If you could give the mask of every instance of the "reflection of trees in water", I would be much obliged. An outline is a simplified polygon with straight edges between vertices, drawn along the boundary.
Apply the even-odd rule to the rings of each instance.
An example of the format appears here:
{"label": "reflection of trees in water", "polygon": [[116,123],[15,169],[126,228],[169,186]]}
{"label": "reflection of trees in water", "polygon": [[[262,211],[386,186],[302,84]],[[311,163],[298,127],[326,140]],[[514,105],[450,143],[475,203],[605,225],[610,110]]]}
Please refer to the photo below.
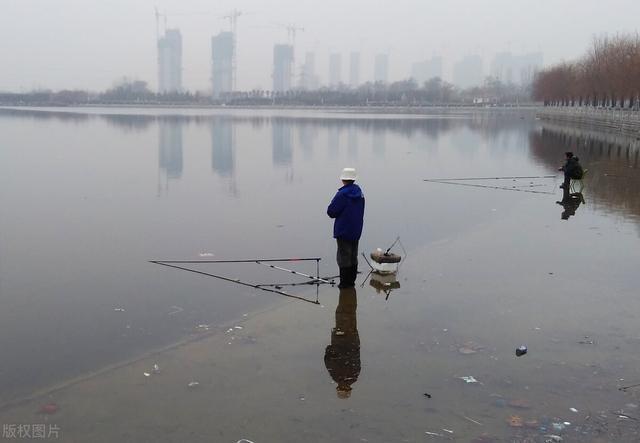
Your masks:
{"label": "reflection of trees in water", "polygon": [[540,131],[532,131],[529,136],[531,152],[537,160],[550,167],[557,168],[563,162],[564,151],[572,151],[578,156],[583,167],[588,170],[584,181],[586,185],[584,193],[588,202],[610,211],[615,212],[640,222],[640,199],[638,192],[640,185],[640,175],[638,168],[640,145],[639,141],[616,135],[559,126],[551,124],[545,124]]}
{"label": "reflection of trees in water", "polygon": [[56,112],[52,112],[44,110],[28,109],[22,109],[18,110],[14,109],[0,109],[0,115],[4,118],[18,118],[23,119],[26,117],[34,120],[53,120],[68,123],[74,123],[83,124],[93,119],[97,119],[98,116],[85,113]]}
{"label": "reflection of trees in water", "polygon": [[371,132],[375,130],[382,130],[409,136],[420,134],[436,139],[443,133],[462,127],[470,128],[488,137],[496,136],[502,132],[519,129],[527,123],[519,118],[517,113],[511,116],[496,112],[483,111],[441,115],[436,114],[423,117],[417,117],[412,115],[387,117],[379,115],[354,113],[353,117],[346,113],[336,113],[336,117],[315,116],[311,113],[299,116],[257,115],[252,116],[236,114],[200,115],[156,115],[152,114],[156,110],[150,109],[148,114],[105,113],[101,114],[94,109],[71,111],[25,110],[1,109],[2,115],[20,117],[29,116],[35,119],[54,119],[66,122],[83,122],[93,119],[101,119],[115,127],[133,131],[142,131],[158,120],[211,125],[211,121],[222,117],[230,119],[234,124],[248,123],[254,128],[258,129],[270,124],[297,126],[311,125],[317,129],[325,129],[335,127],[342,129],[351,128],[364,132]]}
{"label": "reflection of trees in water", "polygon": [[[155,122],[158,117],[155,116],[137,115],[109,114],[111,115],[101,115],[102,119],[106,121],[111,126],[113,126],[128,132],[138,132],[146,129]],[[171,122],[175,124],[175,121]]]}

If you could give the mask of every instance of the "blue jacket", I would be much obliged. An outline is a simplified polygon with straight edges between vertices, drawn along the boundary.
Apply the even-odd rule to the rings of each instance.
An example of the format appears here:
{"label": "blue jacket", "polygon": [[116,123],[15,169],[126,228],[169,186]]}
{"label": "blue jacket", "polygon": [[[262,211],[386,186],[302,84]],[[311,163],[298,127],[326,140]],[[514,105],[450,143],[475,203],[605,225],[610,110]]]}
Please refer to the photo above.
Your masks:
{"label": "blue jacket", "polygon": [[332,200],[327,209],[328,216],[335,219],[333,233],[333,237],[351,241],[359,240],[362,232],[365,202],[364,194],[358,185],[354,184],[349,184],[340,188]]}

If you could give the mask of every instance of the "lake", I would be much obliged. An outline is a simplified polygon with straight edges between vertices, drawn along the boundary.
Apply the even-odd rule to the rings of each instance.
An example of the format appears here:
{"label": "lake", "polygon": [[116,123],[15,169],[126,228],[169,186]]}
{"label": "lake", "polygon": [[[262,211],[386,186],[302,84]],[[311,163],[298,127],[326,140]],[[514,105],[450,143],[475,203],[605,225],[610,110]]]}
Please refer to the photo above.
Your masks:
{"label": "lake", "polygon": [[[639,141],[540,121],[532,110],[457,110],[419,115],[301,110],[80,108],[0,110],[0,422],[8,433],[18,425],[44,425],[63,441],[120,441],[323,442],[522,441],[631,442],[640,439],[640,387],[640,352],[638,273],[640,258]],[[356,166],[366,199],[365,226],[359,249],[367,256],[377,248],[392,248],[404,258],[396,280],[372,275],[362,255],[355,291],[341,291],[329,284],[308,285],[306,278],[256,263],[193,263],[181,265],[200,274],[153,264],[152,260],[222,260],[284,258],[320,258],[318,269],[314,260],[275,263],[282,268],[330,279],[337,274],[332,226],[325,209],[340,185],[338,177],[344,166]],[[587,170],[584,180],[563,196],[559,168],[568,149],[574,152]],[[211,274],[301,297],[296,299],[202,274]],[[527,346],[527,355],[515,356],[518,346]]]}

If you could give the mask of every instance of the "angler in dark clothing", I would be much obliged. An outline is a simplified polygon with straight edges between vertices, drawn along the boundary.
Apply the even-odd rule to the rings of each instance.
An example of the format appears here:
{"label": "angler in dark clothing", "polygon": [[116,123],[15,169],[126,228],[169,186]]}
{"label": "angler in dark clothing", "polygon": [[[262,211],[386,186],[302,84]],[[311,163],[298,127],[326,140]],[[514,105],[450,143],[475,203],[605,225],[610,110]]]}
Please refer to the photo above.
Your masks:
{"label": "angler in dark clothing", "polygon": [[328,216],[334,219],[333,237],[337,239],[337,262],[340,272],[340,288],[353,287],[357,276],[357,267],[358,243],[362,233],[365,202],[364,194],[358,185],[354,183],[357,176],[354,168],[344,168],[340,178],[343,184],[334,197],[327,209]]}
{"label": "angler in dark clothing", "polygon": [[565,189],[569,189],[571,179],[581,179],[583,174],[583,169],[579,162],[579,157],[574,156],[572,152],[565,152],[566,162],[559,170],[564,172],[564,181],[560,188]]}
{"label": "angler in dark clothing", "polygon": [[356,312],[357,308],[357,296],[355,288],[340,289],[339,300],[335,315],[335,327],[331,332],[331,344],[326,347],[324,359],[325,365],[331,377],[337,384],[336,388],[338,397],[343,399],[351,396],[352,386],[357,380],[361,370],[360,349],[360,341],[357,326]]}

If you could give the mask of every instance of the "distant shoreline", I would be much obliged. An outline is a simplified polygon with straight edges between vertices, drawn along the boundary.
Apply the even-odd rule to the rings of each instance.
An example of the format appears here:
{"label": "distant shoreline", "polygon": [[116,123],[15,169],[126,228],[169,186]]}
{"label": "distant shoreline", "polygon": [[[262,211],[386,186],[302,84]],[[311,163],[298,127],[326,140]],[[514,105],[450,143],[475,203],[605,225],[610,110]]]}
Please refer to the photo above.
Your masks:
{"label": "distant shoreline", "polygon": [[184,111],[192,110],[201,111],[205,110],[214,111],[234,111],[238,110],[249,111],[314,111],[336,113],[404,115],[416,115],[468,114],[473,112],[506,113],[517,111],[534,111],[539,109],[538,105],[533,104],[506,106],[480,106],[458,105],[426,106],[308,106],[286,105],[257,105],[246,106],[236,105],[232,106],[216,105],[197,105],[137,104],[131,103],[129,104],[90,104],[57,106],[45,105],[6,105],[0,104],[0,109],[51,112],[76,112],[84,109],[88,110],[107,109],[111,110],[120,109],[148,111],[154,109],[165,111],[173,109]]}

